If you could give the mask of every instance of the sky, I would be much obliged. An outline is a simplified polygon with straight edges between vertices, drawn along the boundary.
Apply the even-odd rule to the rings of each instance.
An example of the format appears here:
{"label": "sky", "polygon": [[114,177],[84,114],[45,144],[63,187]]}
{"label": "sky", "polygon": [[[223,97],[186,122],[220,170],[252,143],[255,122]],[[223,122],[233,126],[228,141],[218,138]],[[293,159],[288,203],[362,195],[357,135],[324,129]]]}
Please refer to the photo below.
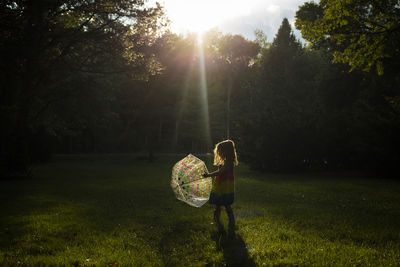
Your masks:
{"label": "sky", "polygon": [[[176,33],[183,34],[191,32],[205,31],[212,28],[218,28],[222,33],[240,34],[250,40],[254,40],[254,30],[259,29],[263,31],[267,36],[269,42],[272,41],[284,17],[286,17],[289,21],[297,37],[301,40],[301,33],[294,28],[294,17],[299,5],[303,4],[306,0],[209,0],[157,0],[161,5],[165,7],[166,16],[171,20],[171,30]],[[149,5],[156,1],[150,0]]]}

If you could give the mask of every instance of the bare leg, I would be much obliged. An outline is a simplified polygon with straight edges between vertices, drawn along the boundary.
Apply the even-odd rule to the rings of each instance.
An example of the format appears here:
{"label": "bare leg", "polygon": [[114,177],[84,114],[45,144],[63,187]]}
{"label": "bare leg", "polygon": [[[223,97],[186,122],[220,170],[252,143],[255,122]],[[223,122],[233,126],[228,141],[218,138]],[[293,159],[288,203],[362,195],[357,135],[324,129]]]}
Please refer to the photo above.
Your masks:
{"label": "bare leg", "polygon": [[225,208],[228,216],[229,222],[230,225],[234,226],[235,224],[235,219],[233,211],[230,205],[226,205]]}
{"label": "bare leg", "polygon": [[218,224],[220,223],[220,216],[221,210],[221,206],[217,205],[214,211],[214,222]]}

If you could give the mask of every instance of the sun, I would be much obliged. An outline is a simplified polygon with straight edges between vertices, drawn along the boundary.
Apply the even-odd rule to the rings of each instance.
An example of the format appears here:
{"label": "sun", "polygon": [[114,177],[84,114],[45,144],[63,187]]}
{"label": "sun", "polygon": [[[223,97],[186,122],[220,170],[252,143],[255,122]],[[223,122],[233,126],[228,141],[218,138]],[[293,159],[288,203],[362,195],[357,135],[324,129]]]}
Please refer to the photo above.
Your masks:
{"label": "sun", "polygon": [[187,0],[183,1],[177,2],[166,1],[166,11],[171,20],[171,24],[172,30],[179,32],[187,31],[192,32],[196,32],[200,33],[205,31],[211,28],[216,26],[221,20],[216,14],[212,14],[211,7],[206,3],[209,1],[198,1]]}
{"label": "sun", "polygon": [[165,1],[160,3],[165,7],[166,16],[171,20],[171,30],[178,33],[193,32],[201,33],[206,31],[228,21],[233,18],[250,13],[250,11],[243,1],[233,0],[163,0]]}

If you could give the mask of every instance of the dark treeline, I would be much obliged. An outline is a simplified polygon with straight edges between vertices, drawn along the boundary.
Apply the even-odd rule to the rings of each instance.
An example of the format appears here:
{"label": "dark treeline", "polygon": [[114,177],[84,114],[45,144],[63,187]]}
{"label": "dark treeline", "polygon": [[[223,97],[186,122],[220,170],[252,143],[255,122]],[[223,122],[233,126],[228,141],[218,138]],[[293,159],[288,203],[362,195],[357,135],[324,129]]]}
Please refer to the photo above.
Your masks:
{"label": "dark treeline", "polygon": [[[288,20],[284,19],[272,42],[268,42],[262,31],[256,31],[256,41],[249,41],[239,35],[222,34],[214,30],[207,32],[200,41],[197,35],[179,36],[168,31],[162,7],[144,8],[142,1],[132,0],[104,1],[5,1],[0,2],[0,95],[1,130],[0,135],[1,169],[3,174],[15,176],[26,175],[32,162],[49,160],[52,153],[123,153],[146,152],[151,158],[154,153],[165,152],[203,153],[212,151],[212,144],[230,137],[237,143],[240,160],[257,169],[276,171],[358,169],[372,171],[392,171],[400,163],[399,150],[400,119],[399,82],[399,8],[395,2],[386,1],[368,6],[351,1],[338,7],[333,0],[306,3],[298,8],[296,19],[296,26],[308,42],[306,46],[295,38]],[[335,8],[349,11],[339,14]]]}

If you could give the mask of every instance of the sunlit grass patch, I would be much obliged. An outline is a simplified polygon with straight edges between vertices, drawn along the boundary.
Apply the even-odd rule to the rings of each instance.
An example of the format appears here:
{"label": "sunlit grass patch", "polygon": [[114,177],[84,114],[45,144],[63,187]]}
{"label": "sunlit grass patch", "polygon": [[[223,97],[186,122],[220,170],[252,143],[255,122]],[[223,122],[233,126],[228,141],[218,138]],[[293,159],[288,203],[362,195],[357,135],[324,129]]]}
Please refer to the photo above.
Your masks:
{"label": "sunlit grass patch", "polygon": [[400,208],[399,183],[388,180],[366,179],[317,175],[283,175],[263,174],[251,171],[243,164],[236,169],[237,180],[234,209],[236,215],[238,228],[234,234],[228,230],[226,213],[222,213],[223,230],[219,230],[212,222],[212,206],[206,205],[199,209],[191,207],[175,199],[169,184],[172,165],[180,156],[161,157],[153,164],[137,159],[133,156],[87,156],[58,158],[54,162],[37,167],[36,178],[30,180],[0,181],[2,215],[0,221],[0,264],[5,265],[54,265],[97,266],[114,265],[175,266],[234,265],[345,266],[350,265],[373,266],[396,266],[400,260]]}

